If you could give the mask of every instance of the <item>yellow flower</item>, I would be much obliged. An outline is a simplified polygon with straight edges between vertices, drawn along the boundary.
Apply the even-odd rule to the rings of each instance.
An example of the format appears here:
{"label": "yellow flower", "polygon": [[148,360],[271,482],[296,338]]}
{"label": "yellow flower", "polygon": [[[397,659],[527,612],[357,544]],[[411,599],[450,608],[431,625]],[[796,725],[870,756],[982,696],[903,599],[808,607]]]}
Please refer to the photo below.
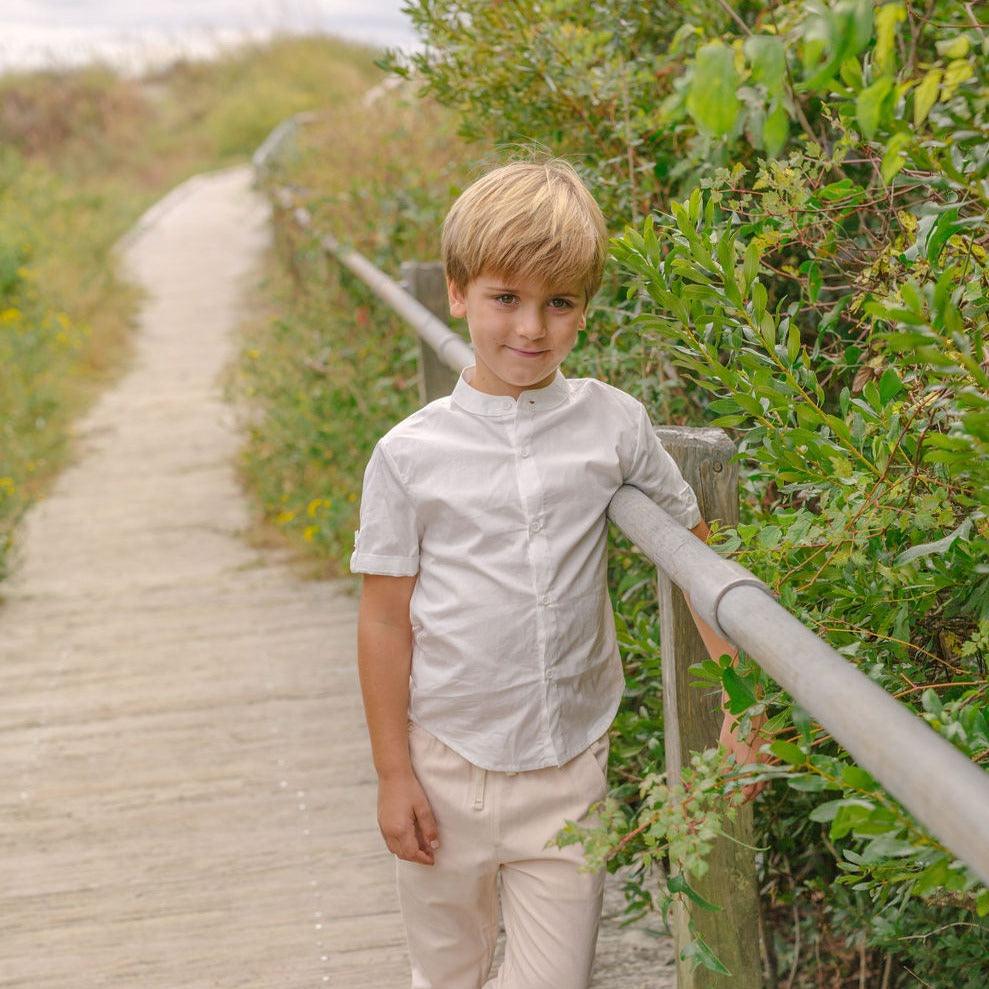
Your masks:
{"label": "yellow flower", "polygon": [[320,498],[316,498],[311,500],[307,507],[307,514],[310,518],[314,517],[319,507],[323,504],[323,500]]}
{"label": "yellow flower", "polygon": [[295,512],[290,510],[282,510],[275,518],[275,524],[280,525],[286,524],[295,518]]}
{"label": "yellow flower", "polygon": [[17,308],[11,307],[0,311],[0,323],[12,322],[20,317],[21,313]]}
{"label": "yellow flower", "polygon": [[319,527],[315,525],[310,525],[304,530],[303,537],[307,542],[311,542],[319,530]]}
{"label": "yellow flower", "polygon": [[14,491],[16,486],[12,477],[6,476],[4,477],[0,477],[0,492],[11,493]]}

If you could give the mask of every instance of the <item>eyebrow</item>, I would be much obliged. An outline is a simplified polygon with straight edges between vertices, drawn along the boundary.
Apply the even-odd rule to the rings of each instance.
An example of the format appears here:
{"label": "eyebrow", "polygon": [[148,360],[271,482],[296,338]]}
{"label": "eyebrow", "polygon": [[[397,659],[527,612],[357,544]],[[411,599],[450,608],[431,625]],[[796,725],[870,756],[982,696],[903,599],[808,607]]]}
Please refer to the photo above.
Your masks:
{"label": "eyebrow", "polygon": [[[501,286],[490,286],[485,290],[495,292],[506,292],[517,294],[520,291],[516,288]],[[567,292],[553,292],[549,294],[553,297],[578,298],[580,293],[574,292]]]}

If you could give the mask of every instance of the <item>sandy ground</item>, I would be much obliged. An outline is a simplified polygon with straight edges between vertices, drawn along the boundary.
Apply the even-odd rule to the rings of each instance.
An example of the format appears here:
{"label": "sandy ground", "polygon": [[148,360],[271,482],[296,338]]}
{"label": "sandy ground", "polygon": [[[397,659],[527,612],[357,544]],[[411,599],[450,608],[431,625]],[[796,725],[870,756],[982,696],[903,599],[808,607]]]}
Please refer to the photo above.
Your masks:
{"label": "sandy ground", "polygon": [[[192,178],[150,211],[126,239],[125,264],[149,291],[136,335],[134,365],[75,426],[75,457],[45,498],[24,517],[12,576],[0,588],[0,702],[3,754],[0,764],[0,986],[30,989],[265,987],[407,989],[409,970],[393,884],[393,860],[376,829],[376,790],[355,665],[357,601],[346,582],[305,580],[283,550],[255,547],[245,536],[253,522],[232,466],[241,440],[219,378],[236,351],[245,287],[270,238],[268,205],[252,188],[249,168],[239,167]],[[595,989],[661,989],[673,985],[671,943],[638,927],[618,929],[624,897],[611,879],[599,942]]]}

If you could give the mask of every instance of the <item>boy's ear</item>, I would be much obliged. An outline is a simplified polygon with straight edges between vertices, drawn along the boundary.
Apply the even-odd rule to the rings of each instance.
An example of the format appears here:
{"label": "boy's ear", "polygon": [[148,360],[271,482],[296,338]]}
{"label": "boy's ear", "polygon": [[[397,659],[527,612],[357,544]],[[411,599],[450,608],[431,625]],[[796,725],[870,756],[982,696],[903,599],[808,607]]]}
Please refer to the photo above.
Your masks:
{"label": "boy's ear", "polygon": [[466,314],[466,308],[464,296],[449,277],[447,277],[448,303],[450,311],[451,317],[456,318],[463,318]]}

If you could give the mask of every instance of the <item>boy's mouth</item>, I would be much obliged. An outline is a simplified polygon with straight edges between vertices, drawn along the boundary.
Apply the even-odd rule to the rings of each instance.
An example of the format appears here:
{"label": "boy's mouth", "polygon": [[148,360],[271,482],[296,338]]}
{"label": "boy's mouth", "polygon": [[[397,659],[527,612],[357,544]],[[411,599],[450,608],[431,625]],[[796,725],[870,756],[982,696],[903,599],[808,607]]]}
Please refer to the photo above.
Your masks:
{"label": "boy's mouth", "polygon": [[508,348],[514,352],[523,356],[537,356],[546,351],[533,351],[521,350],[517,348],[510,347]]}

